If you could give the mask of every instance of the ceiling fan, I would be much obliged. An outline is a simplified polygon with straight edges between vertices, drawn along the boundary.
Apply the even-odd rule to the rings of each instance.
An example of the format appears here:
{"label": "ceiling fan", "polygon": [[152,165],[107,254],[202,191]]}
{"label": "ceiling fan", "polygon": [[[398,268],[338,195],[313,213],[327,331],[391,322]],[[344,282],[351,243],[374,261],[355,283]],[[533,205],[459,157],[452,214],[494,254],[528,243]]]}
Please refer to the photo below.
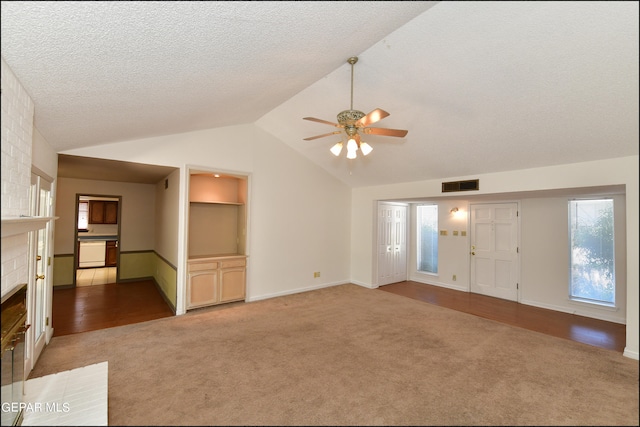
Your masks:
{"label": "ceiling fan", "polygon": [[[398,137],[403,137],[407,135],[408,130],[370,127],[368,126],[390,115],[388,112],[378,108],[365,115],[362,111],[353,110],[353,74],[354,64],[358,61],[358,57],[350,57],[347,61],[351,66],[351,104],[349,110],[344,110],[337,115],[338,123],[328,121],[311,117],[305,117],[302,119],[326,124],[343,129],[347,136],[347,159],[356,159],[358,147],[365,156],[373,150],[371,146],[362,140],[360,134],[365,134]],[[342,130],[337,130],[332,132],[303,139],[309,141],[342,133]],[[329,149],[336,156],[338,157],[344,145],[342,140]]]}

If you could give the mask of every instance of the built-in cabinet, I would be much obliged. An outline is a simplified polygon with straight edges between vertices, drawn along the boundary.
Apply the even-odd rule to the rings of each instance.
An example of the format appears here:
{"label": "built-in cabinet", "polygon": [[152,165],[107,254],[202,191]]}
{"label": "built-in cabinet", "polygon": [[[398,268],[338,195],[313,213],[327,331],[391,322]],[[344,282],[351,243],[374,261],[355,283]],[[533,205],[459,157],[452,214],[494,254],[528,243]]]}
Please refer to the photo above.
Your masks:
{"label": "built-in cabinet", "polygon": [[236,301],[245,300],[245,288],[246,256],[232,256],[216,256],[190,259],[188,263],[187,309]]}
{"label": "built-in cabinet", "polygon": [[118,242],[115,240],[107,240],[106,243],[105,266],[110,267],[117,266],[117,248]]}
{"label": "built-in cabinet", "polygon": [[190,309],[212,305],[244,300],[246,293],[246,217],[247,183],[246,178],[230,176],[221,176],[211,173],[191,173],[189,191],[189,229],[188,254],[189,252],[186,308]]}
{"label": "built-in cabinet", "polygon": [[89,203],[89,224],[117,224],[118,208],[118,201],[90,200]]}

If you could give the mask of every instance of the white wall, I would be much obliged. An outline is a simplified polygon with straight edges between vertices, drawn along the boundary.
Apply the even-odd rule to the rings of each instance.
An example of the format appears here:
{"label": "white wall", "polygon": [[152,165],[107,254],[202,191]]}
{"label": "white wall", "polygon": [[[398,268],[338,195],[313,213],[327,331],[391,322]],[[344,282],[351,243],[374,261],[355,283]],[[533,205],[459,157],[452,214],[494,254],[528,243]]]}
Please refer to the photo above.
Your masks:
{"label": "white wall", "polygon": [[[568,202],[572,198],[605,197],[602,189],[581,190],[577,192],[569,190],[562,197],[546,195],[542,192],[535,192],[508,199],[519,204],[519,251],[520,268],[518,301],[524,304],[625,324],[627,303],[625,196],[621,194],[615,194],[617,187],[605,195],[614,199],[615,224],[616,284],[616,308],[580,303],[569,299],[569,267]],[[470,241],[468,213],[474,203],[508,202],[503,198],[496,200],[489,195],[484,197],[453,200],[433,199],[429,203],[437,204],[439,209],[439,230],[447,230],[447,236],[439,236],[438,274],[428,274],[416,270],[416,220],[410,221],[409,276],[413,280],[468,292],[470,288]],[[454,215],[449,212],[454,207],[460,208],[458,214]],[[412,218],[415,218],[415,204],[412,204]],[[466,236],[461,235],[460,231],[468,231]],[[453,232],[458,231],[457,237]]]}
{"label": "white wall", "polygon": [[178,264],[178,241],[179,219],[180,206],[179,205],[180,187],[180,170],[176,170],[167,177],[168,186],[165,189],[165,179],[158,182],[155,187],[155,195],[156,205],[154,230],[155,242],[154,249],[157,253],[174,266]]}
{"label": "white wall", "polygon": [[375,233],[374,208],[377,200],[441,197],[441,181],[472,179],[479,178],[481,183],[479,194],[486,195],[519,192],[618,185],[626,185],[626,270],[627,300],[626,315],[627,337],[625,355],[637,359],[639,354],[639,322],[638,285],[639,281],[638,262],[639,255],[638,220],[638,178],[639,172],[637,156],[582,163],[464,177],[448,177],[443,179],[382,186],[355,188],[352,194],[351,225],[351,266],[352,282],[375,288],[375,260],[373,246]]}
{"label": "white wall", "polygon": [[34,128],[33,131],[32,158],[32,167],[37,170],[39,175],[45,177],[50,182],[54,182],[57,177],[58,161],[57,154],[38,130]]}
{"label": "white wall", "polygon": [[[33,101],[2,57],[1,64],[1,85],[2,89],[1,106],[1,214],[2,218],[15,217],[29,214],[29,196],[31,177],[32,145],[34,106]],[[16,287],[27,282],[28,270],[28,237],[27,232],[2,239],[1,247],[2,259],[1,292],[3,296]]]}
{"label": "white wall", "polygon": [[119,243],[121,251],[149,250],[154,248],[155,240],[155,184],[144,184],[68,178],[59,178],[57,183],[56,214],[59,218],[56,222],[56,231],[54,247],[54,255],[74,254],[76,224],[75,219],[75,212],[76,194],[112,196],[122,196],[122,200],[120,224],[121,238]]}
{"label": "white wall", "polygon": [[569,270],[568,197],[536,198],[524,198],[521,204],[521,283],[520,298],[522,303],[584,316],[593,317],[618,323],[626,323],[627,302],[626,247],[625,199],[623,195],[614,195],[615,233],[614,239],[616,260],[616,308],[602,307],[572,301],[568,298]]}
{"label": "white wall", "polygon": [[[185,178],[187,168],[210,170],[248,176],[249,184],[247,262],[247,300],[255,300],[349,282],[349,267],[350,189],[345,185],[283,143],[254,125],[243,125],[104,145],[68,151],[67,154],[178,167]],[[184,292],[184,282],[186,275],[186,230],[180,230],[178,273],[178,292]],[[186,217],[188,198],[186,184],[181,183],[182,218]],[[322,272],[319,278],[312,277],[315,271]],[[179,296],[177,310],[179,314],[182,303]]]}
{"label": "white wall", "polygon": [[[417,241],[416,212],[416,203],[411,204],[410,213],[410,221],[408,228],[410,234],[408,239],[409,245],[408,251],[409,269],[409,278],[412,280],[464,291],[468,291],[469,279],[469,260],[468,256],[469,250],[469,239],[467,219],[468,201],[463,199],[449,199],[445,200],[433,200],[424,204],[438,204],[438,229],[447,231],[447,236],[439,236],[438,245],[438,273],[434,274],[417,271],[416,253]],[[454,216],[449,211],[456,206],[460,213]],[[453,234],[454,230],[458,232],[457,236]],[[457,280],[452,280],[455,274]],[[466,236],[461,235],[464,230]]]}

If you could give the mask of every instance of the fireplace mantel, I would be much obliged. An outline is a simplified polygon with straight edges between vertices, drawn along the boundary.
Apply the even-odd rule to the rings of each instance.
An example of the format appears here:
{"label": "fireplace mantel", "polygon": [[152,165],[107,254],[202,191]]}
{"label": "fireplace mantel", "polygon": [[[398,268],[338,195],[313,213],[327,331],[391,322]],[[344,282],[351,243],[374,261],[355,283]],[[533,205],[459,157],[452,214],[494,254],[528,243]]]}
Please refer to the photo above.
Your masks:
{"label": "fireplace mantel", "polygon": [[21,216],[19,217],[1,217],[1,237],[3,238],[25,233],[40,229],[45,228],[47,221],[58,219],[58,217],[27,216]]}

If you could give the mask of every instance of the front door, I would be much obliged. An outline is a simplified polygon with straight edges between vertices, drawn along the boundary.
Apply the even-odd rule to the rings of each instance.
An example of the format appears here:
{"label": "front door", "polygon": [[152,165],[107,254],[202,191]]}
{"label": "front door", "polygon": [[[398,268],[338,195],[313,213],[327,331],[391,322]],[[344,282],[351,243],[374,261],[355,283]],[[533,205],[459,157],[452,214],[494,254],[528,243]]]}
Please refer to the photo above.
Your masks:
{"label": "front door", "polygon": [[472,292],[514,301],[518,300],[519,255],[518,242],[518,203],[496,203],[494,204],[481,204],[471,205],[471,234],[470,238],[471,246],[471,270],[470,291]]}
{"label": "front door", "polygon": [[378,234],[377,238],[378,244],[378,286],[395,283],[407,280],[406,236],[406,228],[407,206],[385,203],[379,203],[378,210]]}

